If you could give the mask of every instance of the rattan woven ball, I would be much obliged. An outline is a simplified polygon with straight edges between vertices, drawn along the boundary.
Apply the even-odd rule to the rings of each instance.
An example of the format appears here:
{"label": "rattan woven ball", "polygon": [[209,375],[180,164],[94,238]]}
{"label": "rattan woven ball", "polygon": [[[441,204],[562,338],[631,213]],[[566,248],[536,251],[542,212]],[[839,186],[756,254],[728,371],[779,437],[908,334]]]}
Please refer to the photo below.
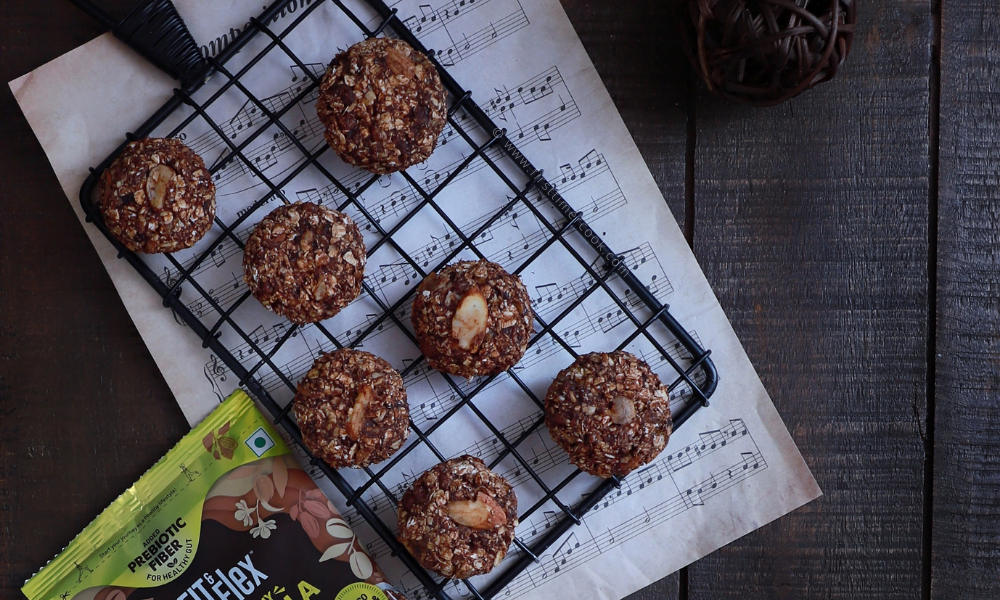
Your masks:
{"label": "rattan woven ball", "polygon": [[695,70],[712,92],[727,99],[759,106],[778,104],[835,77],[851,50],[857,19],[857,8],[854,0],[673,0],[680,40]]}

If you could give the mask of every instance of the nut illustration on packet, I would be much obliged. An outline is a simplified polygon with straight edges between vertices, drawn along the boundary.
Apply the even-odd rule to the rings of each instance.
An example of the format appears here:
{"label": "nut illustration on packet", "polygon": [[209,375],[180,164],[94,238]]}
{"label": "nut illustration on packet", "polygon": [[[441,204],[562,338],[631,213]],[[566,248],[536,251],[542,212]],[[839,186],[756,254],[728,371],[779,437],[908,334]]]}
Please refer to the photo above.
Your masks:
{"label": "nut illustration on packet", "polygon": [[391,590],[382,572],[367,554],[346,521],[293,457],[291,451],[244,392],[235,392],[72,541],[67,548],[21,588],[29,600],[353,600],[396,600],[402,596]]}

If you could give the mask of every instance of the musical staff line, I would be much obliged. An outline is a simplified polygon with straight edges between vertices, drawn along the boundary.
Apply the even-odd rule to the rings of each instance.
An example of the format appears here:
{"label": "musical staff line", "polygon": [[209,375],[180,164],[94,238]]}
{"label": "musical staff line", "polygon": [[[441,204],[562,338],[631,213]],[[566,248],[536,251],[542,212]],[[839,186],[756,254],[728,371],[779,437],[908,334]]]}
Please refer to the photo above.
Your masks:
{"label": "musical staff line", "polygon": [[[232,140],[237,140],[240,136],[253,130],[255,122],[266,122],[256,105],[248,99],[244,104],[233,116],[219,120],[219,128]],[[308,79],[298,65],[291,65],[292,81],[290,85],[275,93],[262,99],[261,102],[273,113],[284,109],[293,99],[299,95],[308,83]],[[185,139],[185,144],[202,156],[208,156],[216,150],[225,150],[229,149],[214,130],[208,130],[192,139]],[[322,76],[326,69],[325,65],[318,63],[311,63],[306,65],[314,76]],[[318,90],[314,90],[300,102],[304,105],[314,103],[318,96]]]}
{"label": "musical staff line", "polygon": [[[698,434],[701,440],[717,438],[716,447],[696,455],[691,462],[701,460],[726,447],[721,441],[726,440],[731,447],[738,440],[747,439],[752,451],[739,453],[739,461],[729,463],[711,473],[709,478],[684,488],[666,501],[647,510],[644,517],[638,521],[644,526],[633,532],[632,537],[649,528],[654,518],[669,519],[693,507],[703,505],[706,501],[767,467],[743,420],[733,418],[725,428]],[[678,465],[674,455],[661,456],[647,466],[632,473],[623,480],[622,487],[608,496],[591,511],[597,512],[642,490],[661,484],[665,480],[673,486],[672,474],[692,463]],[[530,544],[561,518],[561,513],[547,511],[536,517],[521,524],[517,534],[524,543]],[[555,444],[543,451],[535,454],[530,466],[541,474],[568,462],[568,456]],[[603,537],[604,550],[629,538],[626,534],[636,526],[634,519],[630,519]],[[527,417],[504,429],[504,436],[511,440],[532,425],[534,419],[543,417],[540,412],[535,416]],[[500,473],[515,486],[523,482],[528,475],[516,467]],[[377,540],[366,546],[376,560],[390,551],[384,540]],[[574,552],[566,552],[566,541],[549,555],[558,557],[556,561],[561,567],[567,564],[562,560]],[[388,498],[381,492],[374,492],[365,501],[388,507]],[[392,490],[399,497],[408,488],[412,481],[405,479]],[[349,509],[345,516],[350,524],[362,518]],[[473,445],[454,455],[471,454],[480,447]],[[512,560],[516,554],[513,550],[506,560]],[[698,444],[688,444],[689,448]]]}
{"label": "musical staff line", "polygon": [[436,51],[435,55],[444,67],[451,67],[467,59],[519,30],[529,26],[529,21],[519,1],[517,3],[517,9],[511,13],[495,21],[490,21],[488,25],[470,34],[462,34],[458,39],[449,32],[449,36],[454,44]]}
{"label": "musical staff line", "polygon": [[[543,583],[552,575],[571,570],[586,563],[594,557],[622,544],[656,526],[672,519],[695,507],[704,506],[705,502],[768,468],[759,450],[751,453],[741,453],[740,460],[721,470],[726,474],[714,473],[691,488],[682,491],[657,504],[644,508],[642,512],[581,542],[579,530],[574,531],[553,551],[543,556],[540,563],[529,567],[513,581],[503,592],[504,596],[518,595]],[[504,560],[512,560],[511,556]]]}
{"label": "musical staff line", "polygon": [[[494,223],[475,240],[488,258],[508,268],[515,268],[521,259],[529,256],[549,239],[550,235],[526,209],[509,209]],[[461,242],[455,233],[446,227],[440,236],[430,235],[431,240],[410,253],[425,268],[431,268],[446,257]],[[417,274],[407,262],[401,261],[380,266],[378,273],[373,275],[369,283],[387,302],[393,296],[386,290],[401,279],[408,282],[417,278]],[[611,178],[614,188],[598,197],[594,197],[581,208],[588,213],[588,221],[596,222],[628,203],[615,179]],[[522,231],[521,238],[496,250],[490,249],[488,243],[495,238],[494,231],[510,228]],[[636,268],[651,257],[649,244],[622,253],[630,267]],[[567,197],[575,197],[577,189],[594,180],[593,173],[590,179],[575,178],[567,183],[562,193]],[[469,232],[476,231],[491,218],[493,214],[485,214],[461,227],[462,231]],[[611,173],[602,156],[597,153],[598,173]],[[530,233],[524,233],[522,229],[526,213],[532,224]],[[540,202],[536,190],[529,194],[529,201]],[[664,278],[661,274],[652,276],[651,284],[656,284],[657,277]]]}
{"label": "musical staff line", "polygon": [[[418,39],[423,39],[461,17],[469,14],[475,10],[488,4],[491,0],[453,0],[442,3],[437,9],[428,4],[418,6],[421,12],[419,16],[413,15],[403,18],[403,22]],[[389,3],[390,9],[402,4],[402,0]]]}

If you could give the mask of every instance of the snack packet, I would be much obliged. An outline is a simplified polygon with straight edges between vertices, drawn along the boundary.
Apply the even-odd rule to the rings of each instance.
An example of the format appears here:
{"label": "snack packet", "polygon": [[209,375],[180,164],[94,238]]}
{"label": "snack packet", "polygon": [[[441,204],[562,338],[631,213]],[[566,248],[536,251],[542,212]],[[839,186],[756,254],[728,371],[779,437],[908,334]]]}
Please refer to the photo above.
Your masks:
{"label": "snack packet", "polygon": [[68,547],[21,588],[29,600],[384,600],[393,595],[382,573],[367,554],[345,520],[297,462],[288,447],[243,391],[236,391],[70,543]]}

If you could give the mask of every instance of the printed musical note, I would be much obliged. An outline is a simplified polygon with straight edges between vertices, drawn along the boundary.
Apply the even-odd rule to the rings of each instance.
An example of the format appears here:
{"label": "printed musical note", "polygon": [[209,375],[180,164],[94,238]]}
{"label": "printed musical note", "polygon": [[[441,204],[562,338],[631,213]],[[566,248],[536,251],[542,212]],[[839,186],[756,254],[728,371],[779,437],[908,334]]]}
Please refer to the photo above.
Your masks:
{"label": "printed musical note", "polygon": [[537,523],[532,523],[531,535],[533,536],[538,535],[539,531],[543,531],[547,530],[558,521],[561,515],[552,510],[544,511],[540,529]]}
{"label": "printed musical note", "polygon": [[548,283],[534,286],[538,294],[537,298],[533,299],[535,303],[542,303],[544,302],[551,303],[555,297],[561,299],[561,294],[556,283]]}
{"label": "printed musical note", "polygon": [[220,267],[224,265],[227,257],[225,255],[224,250],[222,247],[225,243],[224,241],[220,246],[211,251],[210,255],[210,259],[215,266],[216,267]]}
{"label": "printed musical note", "polygon": [[745,471],[749,469],[759,469],[761,461],[759,454],[742,452],[741,456],[743,460],[740,468]]}
{"label": "printed musical note", "polygon": [[624,313],[621,308],[615,308],[604,311],[604,313],[597,316],[597,326],[603,333],[607,333],[622,324],[628,321],[628,317]]}
{"label": "printed musical note", "polygon": [[579,328],[574,330],[567,330],[563,333],[563,337],[571,348],[578,348],[582,347],[580,339],[580,335],[581,331]]}
{"label": "printed musical note", "polygon": [[419,6],[420,15],[413,15],[403,18],[403,23],[422,41],[432,34],[444,28],[460,17],[471,14],[474,10],[487,4],[491,0],[453,0],[440,3],[437,8],[427,4]]}
{"label": "printed musical note", "polygon": [[566,564],[568,558],[572,555],[573,551],[580,548],[580,542],[575,532],[573,532],[557,547],[553,554],[558,565],[556,569],[558,571],[559,567]]}
{"label": "printed musical note", "polygon": [[667,458],[670,468],[674,471],[678,471],[692,464],[692,460],[690,454],[686,448],[685,450],[681,450],[673,454],[669,454]]}
{"label": "printed musical note", "polygon": [[451,67],[485,49],[502,39],[527,26],[529,22],[524,10],[518,3],[514,12],[496,20],[492,20],[484,27],[472,32],[463,32],[460,36],[451,35],[449,39],[458,41],[437,51],[436,56],[443,66]]}
{"label": "printed musical note", "polygon": [[249,99],[228,123],[233,132],[231,136],[234,140],[240,131],[253,127],[253,119],[257,115],[258,111],[257,107]]}
{"label": "printed musical note", "polygon": [[523,142],[527,136],[527,141],[550,141],[552,132],[580,116],[579,110],[575,102],[563,102],[559,106],[519,127],[508,131],[508,137],[518,142]]}
{"label": "printed musical note", "polygon": [[435,401],[427,402],[420,404],[419,408],[424,420],[427,421],[437,420],[445,412],[436,400]]}
{"label": "printed musical note", "polygon": [[552,124],[547,122],[542,124],[535,124],[533,130],[535,135],[539,141],[551,141],[552,139],[549,133],[549,129]]}

